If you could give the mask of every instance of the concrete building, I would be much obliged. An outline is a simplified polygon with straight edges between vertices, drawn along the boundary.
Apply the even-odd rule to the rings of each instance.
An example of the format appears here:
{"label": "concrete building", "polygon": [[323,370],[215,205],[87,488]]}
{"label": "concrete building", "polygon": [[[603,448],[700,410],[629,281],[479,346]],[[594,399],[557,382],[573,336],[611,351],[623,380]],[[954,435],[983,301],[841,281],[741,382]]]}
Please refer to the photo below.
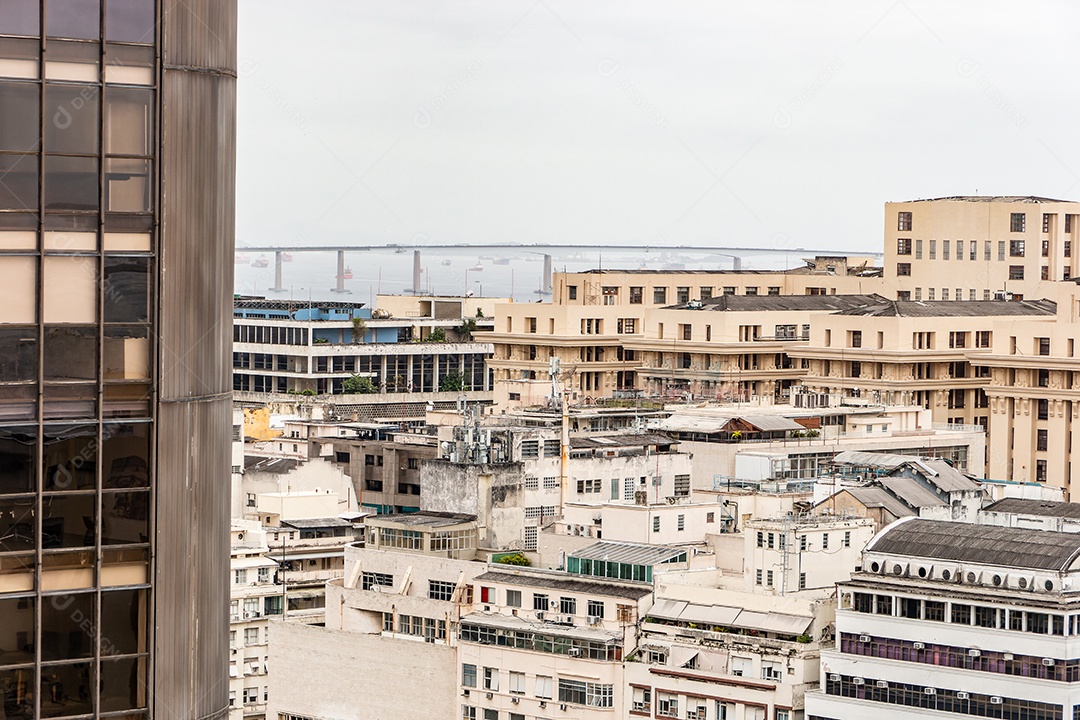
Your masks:
{"label": "concrete building", "polygon": [[625,351],[632,350],[640,365],[636,372],[638,385],[648,397],[661,396],[691,399],[740,400],[746,401],[755,396],[786,398],[805,372],[805,364],[789,356],[788,351],[804,347],[810,342],[811,320],[821,314],[845,311],[871,311],[889,304],[881,295],[836,295],[771,296],[726,295],[682,305],[647,309],[641,334],[623,339]]}
{"label": "concrete building", "polygon": [[1080,228],[1076,226],[1080,203],[1029,196],[959,196],[885,204],[884,233],[885,246],[884,279],[896,290],[898,300],[991,300],[996,292],[1017,299],[1053,298],[1055,283],[1078,275],[1072,250]]}
{"label": "concrete building", "polygon": [[744,525],[742,531],[744,542],[744,585],[746,592],[765,591],[781,595],[832,588],[836,581],[858,566],[862,551],[875,532],[875,524],[867,518],[839,513],[830,515],[796,514],[754,519]]}
{"label": "concrete building", "polygon": [[822,652],[821,689],[806,695],[806,716],[842,720],[872,717],[931,718],[958,714],[1006,718],[1063,718],[1073,716],[1080,705],[1074,687],[1080,668],[1074,647],[1077,625],[1080,539],[1076,534],[910,518],[896,522],[879,533],[865,550],[861,569],[839,585],[835,648]]}
{"label": "concrete building", "polygon": [[[392,317],[388,311],[371,310],[360,303],[339,301],[311,303],[257,298],[236,298],[234,305],[233,338],[233,388],[241,405],[330,403],[338,418],[370,420],[421,418],[428,406],[452,410],[463,391],[473,401],[490,400],[491,381],[485,363],[492,351],[490,343],[475,341],[471,335],[479,326],[463,329],[467,318],[418,317],[420,311],[407,317]],[[439,303],[431,299],[432,313],[442,314]],[[345,385],[347,381],[364,385]]]}
{"label": "concrete building", "polygon": [[982,476],[986,432],[979,426],[933,424],[929,411],[917,406],[881,405],[860,399],[799,392],[794,395],[795,404],[743,403],[673,408],[671,416],[654,424],[655,429],[679,441],[679,447],[692,455],[692,479],[695,490],[761,489],[771,484],[785,485],[794,490],[811,491],[814,482],[837,454],[846,451],[884,452],[947,459],[963,471]]}
{"label": "concrete building", "polygon": [[977,521],[981,524],[1074,533],[1080,532],[1080,504],[1069,502],[1058,502],[1034,499],[1014,498],[1004,498],[983,508],[979,513]]}
{"label": "concrete building", "polygon": [[1065,499],[1073,499],[1080,476],[1080,462],[1073,462],[1073,428],[1080,414],[1080,384],[1076,370],[1075,347],[1080,334],[1080,294],[1075,283],[1061,283],[1057,297],[1057,312],[1050,322],[1038,322],[1019,318],[999,321],[994,325],[992,346],[988,352],[972,357],[971,362],[982,366],[987,376],[985,391],[988,398],[991,441],[988,463],[989,477],[1020,482],[1035,482],[1065,489]]}
{"label": "concrete building", "polygon": [[981,363],[981,357],[992,352],[996,327],[1021,322],[1047,327],[1056,318],[1053,301],[967,301],[893,302],[842,310],[811,322],[809,342],[790,350],[791,356],[807,363],[801,383],[810,391],[867,398],[874,402],[919,405],[930,409],[932,422],[989,427],[990,403],[986,391],[991,370]]}
{"label": "concrete building", "polygon": [[647,338],[646,314],[649,309],[706,300],[724,295],[811,295],[891,293],[880,277],[880,268],[873,268],[869,259],[836,257],[810,260],[804,267],[786,271],[729,272],[717,271],[603,271],[555,274],[552,303],[496,304],[494,332],[483,336],[495,346],[491,365],[498,406],[541,405],[552,391],[547,373],[550,358],[558,358],[564,368],[573,368],[570,391],[575,402],[629,393],[642,389],[636,374],[642,360],[626,341]]}
{"label": "concrete building", "polygon": [[227,715],[229,401],[228,328],[234,226],[236,1],[196,0],[178,5],[144,0],[68,3],[29,1],[5,2],[0,10],[0,277],[4,292],[0,320],[0,713],[8,718],[79,716],[222,718]]}
{"label": "concrete building", "polygon": [[265,531],[257,521],[234,520],[230,534],[232,539],[230,570],[231,588],[229,638],[230,655],[229,666],[229,688],[230,720],[265,720],[268,693],[268,617],[282,613],[283,586],[279,584],[278,563],[269,557]]}
{"label": "concrete building", "polygon": [[421,505],[425,510],[440,510],[477,515],[482,547],[536,550],[540,528],[561,515],[564,503],[573,502],[599,504],[607,502],[634,504],[644,495],[653,499],[689,497],[691,457],[678,449],[678,444],[664,435],[649,433],[574,434],[570,440],[565,488],[563,483],[561,461],[562,446],[558,432],[532,428],[478,427],[470,426],[444,427],[446,439],[440,439],[440,458],[420,463]]}

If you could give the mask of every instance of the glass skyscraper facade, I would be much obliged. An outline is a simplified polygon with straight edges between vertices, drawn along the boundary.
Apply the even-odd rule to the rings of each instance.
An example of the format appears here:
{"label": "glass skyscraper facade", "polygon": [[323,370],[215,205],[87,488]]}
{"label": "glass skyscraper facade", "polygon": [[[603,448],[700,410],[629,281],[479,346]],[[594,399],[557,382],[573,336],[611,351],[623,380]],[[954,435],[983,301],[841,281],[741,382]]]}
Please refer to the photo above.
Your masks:
{"label": "glass skyscraper facade", "polygon": [[235,0],[0,0],[0,703],[1,718],[215,718],[227,713],[227,618],[229,414],[235,123]]}

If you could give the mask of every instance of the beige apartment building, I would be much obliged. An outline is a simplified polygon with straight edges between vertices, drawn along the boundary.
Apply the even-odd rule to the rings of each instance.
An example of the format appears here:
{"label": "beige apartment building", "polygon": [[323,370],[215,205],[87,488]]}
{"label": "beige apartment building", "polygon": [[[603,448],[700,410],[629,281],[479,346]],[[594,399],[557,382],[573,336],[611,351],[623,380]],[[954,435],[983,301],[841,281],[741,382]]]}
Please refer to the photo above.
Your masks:
{"label": "beige apartment building", "polygon": [[931,409],[933,423],[989,426],[990,408],[986,391],[991,371],[980,363],[982,357],[992,352],[997,324],[1022,322],[1046,327],[1055,317],[1054,303],[1046,301],[905,302],[891,301],[814,317],[808,342],[789,350],[790,355],[808,365],[801,383],[811,391],[867,398],[872,402],[921,406]]}
{"label": "beige apartment building", "polygon": [[1080,332],[1080,291],[1074,283],[1060,284],[1056,316],[1046,323],[1030,319],[998,320],[994,326],[993,342],[989,351],[979,356],[978,361],[987,371],[986,391],[989,401],[989,476],[1014,481],[1034,481],[1064,488],[1066,500],[1072,497],[1080,478],[1080,462],[1074,463],[1073,429],[1080,417],[1080,363],[1076,358],[1076,347]]}
{"label": "beige apartment building", "polygon": [[766,296],[725,295],[688,306],[646,309],[642,333],[623,339],[624,353],[631,352],[638,362],[637,375],[638,387],[651,396],[706,398],[721,400],[748,400],[755,397],[781,398],[786,396],[804,373],[804,364],[788,355],[789,350],[807,345],[811,331],[811,318],[821,314],[880,307],[889,303],[879,295],[831,295]]}
{"label": "beige apartment building", "polygon": [[478,338],[494,343],[494,354],[488,363],[493,372],[494,402],[501,407],[543,404],[552,391],[548,371],[550,358],[558,358],[565,374],[565,384],[571,389],[570,402],[583,402],[642,389],[636,372],[642,360],[630,341],[647,337],[646,313],[652,309],[728,296],[838,295],[889,292],[878,268],[871,265],[871,258],[817,257],[798,268],[785,271],[646,271],[622,270],[555,274],[551,303],[506,303],[495,305],[495,327],[493,333],[478,333]]}
{"label": "beige apartment building", "polygon": [[1077,260],[1071,251],[1077,239],[1080,203],[1029,196],[960,196],[885,204],[885,248],[884,277],[899,298],[915,300],[990,300],[996,292],[1011,293],[1013,297],[1035,299],[1055,296],[1054,283],[1077,275]]}

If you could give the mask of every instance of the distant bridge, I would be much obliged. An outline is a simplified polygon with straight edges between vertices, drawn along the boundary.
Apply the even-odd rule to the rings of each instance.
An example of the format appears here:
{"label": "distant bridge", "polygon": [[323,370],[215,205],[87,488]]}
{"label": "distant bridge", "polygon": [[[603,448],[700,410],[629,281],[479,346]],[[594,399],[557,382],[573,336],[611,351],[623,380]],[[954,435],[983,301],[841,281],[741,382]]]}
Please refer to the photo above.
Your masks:
{"label": "distant bridge", "polygon": [[344,286],[345,252],[404,252],[413,250],[413,291],[419,293],[421,272],[420,250],[506,250],[542,254],[544,258],[544,281],[543,292],[550,293],[552,288],[552,251],[564,250],[577,252],[594,250],[598,252],[607,251],[671,252],[675,251],[704,253],[732,258],[732,270],[741,270],[742,255],[777,254],[808,254],[816,256],[857,256],[884,257],[881,252],[850,252],[821,249],[781,247],[728,247],[693,245],[608,245],[588,247],[577,244],[557,243],[515,244],[497,243],[459,243],[449,244],[317,245],[266,245],[236,246],[236,252],[275,253],[275,285],[268,290],[283,293],[286,289],[282,284],[283,253],[316,252],[337,252],[337,281],[333,292],[349,292]]}

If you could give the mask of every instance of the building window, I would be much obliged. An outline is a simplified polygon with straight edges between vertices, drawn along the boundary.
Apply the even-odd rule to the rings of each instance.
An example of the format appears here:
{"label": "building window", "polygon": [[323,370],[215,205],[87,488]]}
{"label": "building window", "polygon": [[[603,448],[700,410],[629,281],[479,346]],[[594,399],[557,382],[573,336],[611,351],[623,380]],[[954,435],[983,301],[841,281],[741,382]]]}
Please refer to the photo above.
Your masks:
{"label": "building window", "polygon": [[475,706],[462,705],[462,720],[477,720],[477,710]]}
{"label": "building window", "polygon": [[755,581],[756,585],[763,585],[763,572],[760,568],[755,571]]}
{"label": "building window", "polygon": [[929,242],[929,259],[932,260],[936,259],[937,253],[937,241],[932,239]]}
{"label": "building window", "polygon": [[845,548],[851,548],[851,531],[845,531],[843,537],[842,546]]}
{"label": "building window", "polygon": [[685,531],[685,514],[677,514],[677,531]]}
{"label": "building window", "polygon": [[677,287],[676,292],[676,304],[685,304],[689,302],[690,296],[690,291],[689,287],[681,286],[683,287]]}
{"label": "building window", "polygon": [[956,260],[964,260],[963,245],[963,240],[957,240],[956,243],[956,255],[955,253]]}
{"label": "building window", "polygon": [[806,589],[806,572],[800,572],[799,577],[798,585],[800,590]]}
{"label": "building window", "polygon": [[1042,232],[1047,234],[1050,230],[1051,215],[1047,213],[1042,213]]}
{"label": "building window", "polygon": [[576,615],[576,598],[563,596],[560,599],[560,613],[566,615]]}
{"label": "building window", "polygon": [[768,570],[766,573],[766,585],[772,588],[774,577],[774,571]]}
{"label": "building window", "polygon": [[1037,443],[1036,447],[1037,451],[1046,451],[1048,446],[1048,430],[1044,429],[1037,429]]}
{"label": "building window", "polygon": [[910,238],[902,238],[897,240],[897,255],[912,255],[912,242]]}
{"label": "building window", "polygon": [[1047,420],[1049,415],[1048,404],[1048,399],[1039,399],[1037,402],[1037,420]]}
{"label": "building window", "polygon": [[681,474],[674,477],[674,495],[677,497],[688,497],[690,494],[690,474]]}
{"label": "building window", "polygon": [[498,691],[499,687],[499,671],[497,668],[485,667],[483,669],[483,689],[494,691]]}
{"label": "building window", "polygon": [[1026,226],[1026,213],[1011,213],[1010,220],[1010,232],[1015,232],[1020,233],[1025,232]]}
{"label": "building window", "polygon": [[366,571],[362,573],[362,590],[369,590],[383,588],[393,588],[393,574],[369,572]]}
{"label": "building window", "polygon": [[1009,240],[1009,255],[1012,257],[1025,257],[1025,241],[1021,239],[1022,240]]}
{"label": "building window", "polygon": [[549,676],[542,676],[538,675],[535,679],[534,688],[534,693],[537,698],[544,699],[551,699],[553,691],[553,678]]}
{"label": "building window", "polygon": [[853,348],[862,348],[862,331],[850,331],[850,346]]}
{"label": "building window", "polygon": [[629,304],[643,304],[643,287],[639,286],[631,286],[629,289]]}
{"label": "building window", "polygon": [[1024,280],[1024,266],[1020,265],[1009,265],[1009,280]]}
{"label": "building window", "polygon": [[477,666],[474,664],[462,664],[462,686],[473,688],[477,687]]}
{"label": "building window", "polygon": [[898,214],[898,225],[897,227],[898,231],[912,231],[912,213],[908,211],[900,211]]}
{"label": "building window", "polygon": [[781,286],[769,286],[767,290],[767,294],[771,296],[777,296],[781,294]]}
{"label": "building window", "polygon": [[652,532],[656,533],[660,532],[661,526],[661,518],[658,516],[654,516],[652,523]]}
{"label": "building window", "polygon": [[667,300],[667,287],[653,287],[653,304],[666,304]]}
{"label": "building window", "polygon": [[897,263],[896,268],[896,272],[897,276],[906,277],[911,276],[911,263]]}
{"label": "building window", "polygon": [[537,611],[547,611],[549,608],[549,598],[547,594],[534,593],[533,598],[533,609]]}
{"label": "building window", "polygon": [[822,549],[828,549],[829,545],[829,533],[823,533],[822,538]]}
{"label": "building window", "polygon": [[577,286],[567,286],[568,296],[568,300],[577,300]]}
{"label": "building window", "polygon": [[950,240],[942,240],[942,260],[950,260]]}
{"label": "building window", "polygon": [[538,528],[534,526],[526,526],[524,529],[524,542],[526,550],[536,550],[538,546]]}
{"label": "building window", "polygon": [[606,604],[602,601],[594,600],[589,600],[587,606],[587,615],[594,618],[604,618],[605,614],[604,609]]}
{"label": "building window", "polygon": [[923,239],[915,239],[915,259],[920,261],[923,257]]}
{"label": "building window", "polygon": [[525,694],[525,673],[510,671],[509,674],[509,685],[508,689],[511,694]]}
{"label": "building window", "polygon": [[1039,337],[1037,340],[1037,353],[1041,356],[1050,356],[1050,338],[1046,337]]}
{"label": "building window", "polygon": [[1035,481],[1039,483],[1045,483],[1047,480],[1047,460],[1043,459],[1036,460],[1035,475]]}
{"label": "building window", "polygon": [[436,600],[450,601],[456,589],[456,583],[434,580],[429,580],[429,585],[428,598]]}
{"label": "building window", "polygon": [[973,240],[969,244],[969,260],[973,261],[977,260],[977,250],[978,246],[977,242]]}

